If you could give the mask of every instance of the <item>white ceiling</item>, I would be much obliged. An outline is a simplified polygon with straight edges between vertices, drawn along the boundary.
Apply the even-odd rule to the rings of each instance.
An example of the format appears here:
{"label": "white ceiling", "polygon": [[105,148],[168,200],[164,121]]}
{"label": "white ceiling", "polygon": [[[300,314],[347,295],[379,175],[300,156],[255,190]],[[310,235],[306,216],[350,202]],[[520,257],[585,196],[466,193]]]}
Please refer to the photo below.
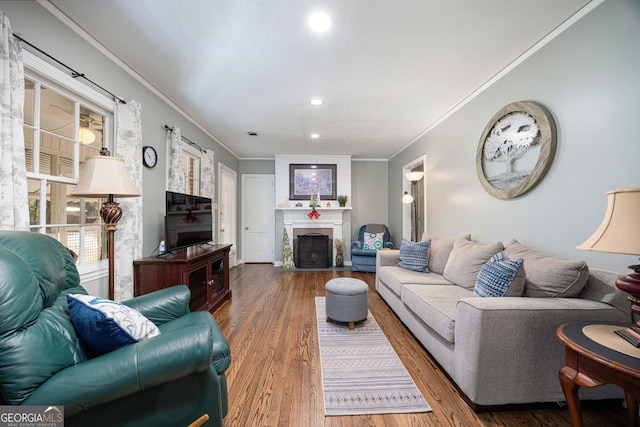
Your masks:
{"label": "white ceiling", "polygon": [[[239,158],[271,158],[275,154],[351,154],[354,158],[387,159],[421,135],[430,126],[582,8],[589,0],[317,0],[49,0],[55,7],[156,88]],[[330,13],[334,24],[326,34],[315,34],[307,28],[308,14],[319,9]],[[315,96],[324,99],[324,106],[312,107],[307,101]],[[246,131],[258,131],[258,137],[247,136]],[[318,140],[310,139],[311,132],[321,134]]]}

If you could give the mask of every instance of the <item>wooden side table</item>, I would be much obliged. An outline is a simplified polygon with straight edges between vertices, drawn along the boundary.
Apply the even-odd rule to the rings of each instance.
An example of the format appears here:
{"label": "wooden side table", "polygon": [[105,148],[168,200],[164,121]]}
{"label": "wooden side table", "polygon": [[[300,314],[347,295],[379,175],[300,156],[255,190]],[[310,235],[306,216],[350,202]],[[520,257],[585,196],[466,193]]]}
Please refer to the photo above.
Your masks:
{"label": "wooden side table", "polygon": [[640,349],[636,348],[614,333],[614,329],[622,329],[630,324],[607,322],[576,322],[562,325],[558,328],[556,333],[558,337],[566,346],[566,366],[559,371],[559,378],[567,403],[573,427],[581,427],[583,421],[578,391],[580,387],[594,387],[606,384],[614,384],[624,388],[630,426],[636,427],[638,420],[638,403],[640,399]]}

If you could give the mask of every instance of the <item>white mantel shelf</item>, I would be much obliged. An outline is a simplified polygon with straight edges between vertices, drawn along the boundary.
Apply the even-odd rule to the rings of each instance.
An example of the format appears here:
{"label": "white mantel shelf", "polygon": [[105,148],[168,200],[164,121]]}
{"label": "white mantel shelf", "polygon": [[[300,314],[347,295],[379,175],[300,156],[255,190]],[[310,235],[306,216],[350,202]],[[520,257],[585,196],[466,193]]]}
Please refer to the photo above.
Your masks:
{"label": "white mantel shelf", "polygon": [[[304,206],[302,207],[276,207],[275,210],[290,211],[310,211],[312,208],[308,206]],[[353,208],[351,207],[316,207],[315,209],[318,211],[341,211],[350,210]]]}

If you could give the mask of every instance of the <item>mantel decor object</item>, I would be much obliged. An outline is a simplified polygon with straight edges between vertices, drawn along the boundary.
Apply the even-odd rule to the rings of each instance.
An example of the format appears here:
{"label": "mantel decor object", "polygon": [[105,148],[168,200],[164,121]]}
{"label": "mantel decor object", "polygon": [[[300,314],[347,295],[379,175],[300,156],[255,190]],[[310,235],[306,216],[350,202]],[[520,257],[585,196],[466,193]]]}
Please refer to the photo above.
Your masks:
{"label": "mantel decor object", "polygon": [[550,167],[555,153],[556,141],[556,127],[550,112],[540,104],[530,101],[518,101],[510,104],[499,110],[491,119],[485,128],[480,138],[476,155],[476,169],[479,180],[488,193],[500,199],[509,199],[521,196],[536,186],[542,179]]}
{"label": "mantel decor object", "polygon": [[289,200],[303,200],[308,199],[312,196],[316,197],[317,201],[324,200],[336,200],[336,164],[289,164],[290,183],[289,190]]}

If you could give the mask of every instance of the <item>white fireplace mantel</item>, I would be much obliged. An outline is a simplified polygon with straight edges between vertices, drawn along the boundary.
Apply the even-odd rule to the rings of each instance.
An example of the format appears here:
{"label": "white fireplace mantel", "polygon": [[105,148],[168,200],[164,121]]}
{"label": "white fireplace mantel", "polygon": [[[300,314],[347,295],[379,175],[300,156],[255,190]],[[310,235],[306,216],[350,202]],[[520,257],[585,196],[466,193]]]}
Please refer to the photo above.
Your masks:
{"label": "white fireplace mantel", "polygon": [[[320,213],[319,219],[310,219],[307,214],[311,212],[311,208],[307,206],[305,207],[276,207],[276,211],[283,211],[283,225],[290,239],[294,236],[294,229],[300,228],[311,229],[316,228],[321,229],[325,228],[332,229],[333,239],[340,239],[344,240],[343,231],[343,213],[352,209],[351,207],[316,207],[316,211]],[[335,246],[333,249],[333,262],[335,262]]]}

